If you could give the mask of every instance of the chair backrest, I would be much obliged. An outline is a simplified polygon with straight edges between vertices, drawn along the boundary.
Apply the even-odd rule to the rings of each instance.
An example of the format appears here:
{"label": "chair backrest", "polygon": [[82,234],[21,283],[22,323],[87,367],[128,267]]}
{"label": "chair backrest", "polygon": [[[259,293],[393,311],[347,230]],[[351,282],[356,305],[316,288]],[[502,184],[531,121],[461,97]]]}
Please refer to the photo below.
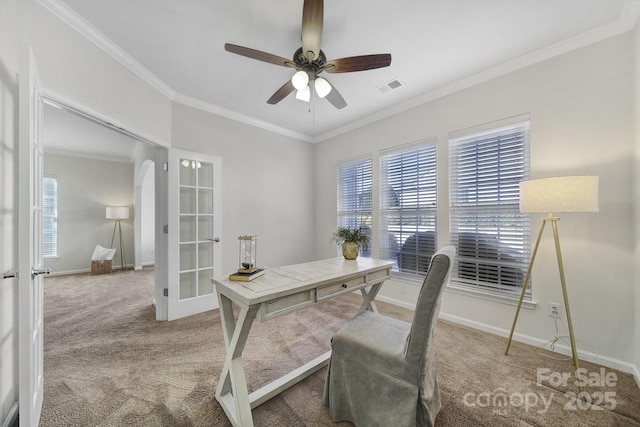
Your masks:
{"label": "chair backrest", "polygon": [[419,295],[416,307],[407,345],[406,356],[407,359],[418,362],[428,353],[430,348],[434,329],[436,324],[440,306],[441,295],[449,280],[454,263],[455,255],[455,247],[452,245],[446,245],[433,255]]}

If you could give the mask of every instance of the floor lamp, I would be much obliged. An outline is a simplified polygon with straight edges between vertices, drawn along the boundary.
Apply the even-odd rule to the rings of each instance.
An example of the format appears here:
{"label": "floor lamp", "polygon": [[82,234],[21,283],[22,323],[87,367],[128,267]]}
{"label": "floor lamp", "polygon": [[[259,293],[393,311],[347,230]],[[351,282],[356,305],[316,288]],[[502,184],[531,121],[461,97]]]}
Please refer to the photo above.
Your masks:
{"label": "floor lamp", "polygon": [[579,380],[579,392],[583,392],[582,382],[579,376],[579,365],[570,310],[557,224],[560,218],[553,215],[553,212],[598,212],[598,176],[567,176],[524,181],[520,183],[520,213],[548,213],[548,216],[543,219],[525,279],[506,348],[505,355],[508,353],[524,296],[526,292],[532,269],[544,228],[547,222],[551,222],[553,230],[558,266],[568,325],[574,366]]}
{"label": "floor lamp", "polygon": [[129,207],[106,207],[106,218],[115,220],[111,243],[111,248],[113,248],[114,239],[116,234],[116,230],[118,231],[120,248],[121,266],[122,269],[126,269],[126,263],[125,265],[126,258],[124,249],[124,245],[122,232],[121,227],[121,220],[129,218]]}

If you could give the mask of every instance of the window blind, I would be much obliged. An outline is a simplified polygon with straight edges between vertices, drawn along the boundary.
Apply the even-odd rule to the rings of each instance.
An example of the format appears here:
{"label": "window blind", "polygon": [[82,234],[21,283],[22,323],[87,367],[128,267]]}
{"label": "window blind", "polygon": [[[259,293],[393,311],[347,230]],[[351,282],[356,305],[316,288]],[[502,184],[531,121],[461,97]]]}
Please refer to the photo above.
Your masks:
{"label": "window blind", "polygon": [[371,227],[372,205],[372,161],[370,157],[355,160],[338,164],[337,172],[338,216],[338,226],[350,228],[352,229],[361,227],[364,234],[368,236],[370,243],[368,248],[360,251],[360,256],[367,257],[371,257]]}
{"label": "window blind", "polygon": [[43,177],[43,196],[42,205],[43,211],[42,226],[43,232],[42,245],[43,257],[53,257],[57,256],[57,194],[58,190],[57,185],[57,179],[54,177]]}
{"label": "window blind", "polygon": [[[493,292],[516,295],[520,294],[530,258],[530,216],[519,212],[519,182],[529,178],[529,122],[523,122],[465,137],[450,140],[450,239],[457,248],[456,266],[453,279],[454,283],[471,286]],[[530,299],[530,289],[527,294]]]}
{"label": "window blind", "polygon": [[436,146],[435,139],[421,142],[419,146],[381,153],[380,161],[381,179],[380,246],[380,258],[397,262],[397,271],[405,273],[425,275],[431,258],[436,251],[437,237],[436,233],[437,191]]}

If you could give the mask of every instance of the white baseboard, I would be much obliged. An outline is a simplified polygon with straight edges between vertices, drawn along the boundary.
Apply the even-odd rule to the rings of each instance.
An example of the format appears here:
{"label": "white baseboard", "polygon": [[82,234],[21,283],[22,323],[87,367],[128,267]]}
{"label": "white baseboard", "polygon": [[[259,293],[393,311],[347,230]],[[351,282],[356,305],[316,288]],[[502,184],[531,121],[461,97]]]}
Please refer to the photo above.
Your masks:
{"label": "white baseboard", "polygon": [[90,273],[91,269],[89,268],[87,269],[74,270],[60,271],[53,271],[47,276],[59,276],[66,275],[79,274]]}
{"label": "white baseboard", "polygon": [[636,383],[640,389],[640,370],[638,366],[636,365],[634,365],[634,370],[633,374],[636,381]]}
{"label": "white baseboard", "polygon": [[[640,369],[636,366],[630,363],[578,349],[578,357],[583,360],[621,371],[627,373],[632,374],[639,388],[640,388]],[[439,318],[495,335],[508,338],[510,331],[465,318],[440,312]],[[543,345],[548,341],[522,334],[514,333],[513,340],[537,347]],[[415,310],[415,305],[394,299],[378,295],[377,299],[398,306],[412,310]],[[572,356],[571,347],[560,344],[556,344],[555,349],[558,353],[569,356]]]}
{"label": "white baseboard", "polygon": [[[600,355],[587,351],[578,349],[578,357],[583,360],[635,375],[638,370],[633,364],[609,357]],[[505,329],[492,326],[471,320],[441,312],[439,317],[448,321],[466,326],[499,336],[508,338],[510,331]],[[537,347],[543,346],[549,341],[521,334],[514,333],[513,340]],[[556,352],[567,356],[571,356],[572,352],[570,347],[565,345],[556,343],[554,348]]]}
{"label": "white baseboard", "polygon": [[[48,275],[51,276],[58,276],[67,275],[80,274],[91,273],[91,268],[86,268],[88,269],[69,270],[61,271],[53,271]],[[121,270],[122,268],[119,266],[113,266],[113,271]],[[128,270],[129,269],[135,269],[134,265],[127,265]]]}
{"label": "white baseboard", "polygon": [[154,261],[150,261],[148,262],[144,262],[140,264],[142,265],[138,265],[133,268],[137,271],[143,270],[146,267],[155,267],[155,263]]}

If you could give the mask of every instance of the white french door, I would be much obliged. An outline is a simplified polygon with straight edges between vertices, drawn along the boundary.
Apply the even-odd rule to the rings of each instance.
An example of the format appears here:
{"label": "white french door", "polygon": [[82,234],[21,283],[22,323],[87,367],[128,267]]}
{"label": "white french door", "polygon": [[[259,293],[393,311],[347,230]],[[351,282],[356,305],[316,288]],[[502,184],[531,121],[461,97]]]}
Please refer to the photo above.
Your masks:
{"label": "white french door", "polygon": [[167,312],[168,321],[218,308],[217,294],[210,279],[215,275],[219,275],[222,261],[222,245],[220,241],[221,225],[221,158],[213,156],[173,149],[169,149],[169,219],[168,230],[169,244]]}
{"label": "white french door", "polygon": [[42,98],[39,89],[35,62],[33,56],[29,51],[29,57],[25,58],[19,82],[19,155],[18,202],[19,224],[18,228],[19,280],[19,317],[19,411],[20,427],[38,426],[43,400],[43,285],[42,274],[47,272],[43,267],[42,244],[42,181],[43,171],[41,131],[42,127]]}

